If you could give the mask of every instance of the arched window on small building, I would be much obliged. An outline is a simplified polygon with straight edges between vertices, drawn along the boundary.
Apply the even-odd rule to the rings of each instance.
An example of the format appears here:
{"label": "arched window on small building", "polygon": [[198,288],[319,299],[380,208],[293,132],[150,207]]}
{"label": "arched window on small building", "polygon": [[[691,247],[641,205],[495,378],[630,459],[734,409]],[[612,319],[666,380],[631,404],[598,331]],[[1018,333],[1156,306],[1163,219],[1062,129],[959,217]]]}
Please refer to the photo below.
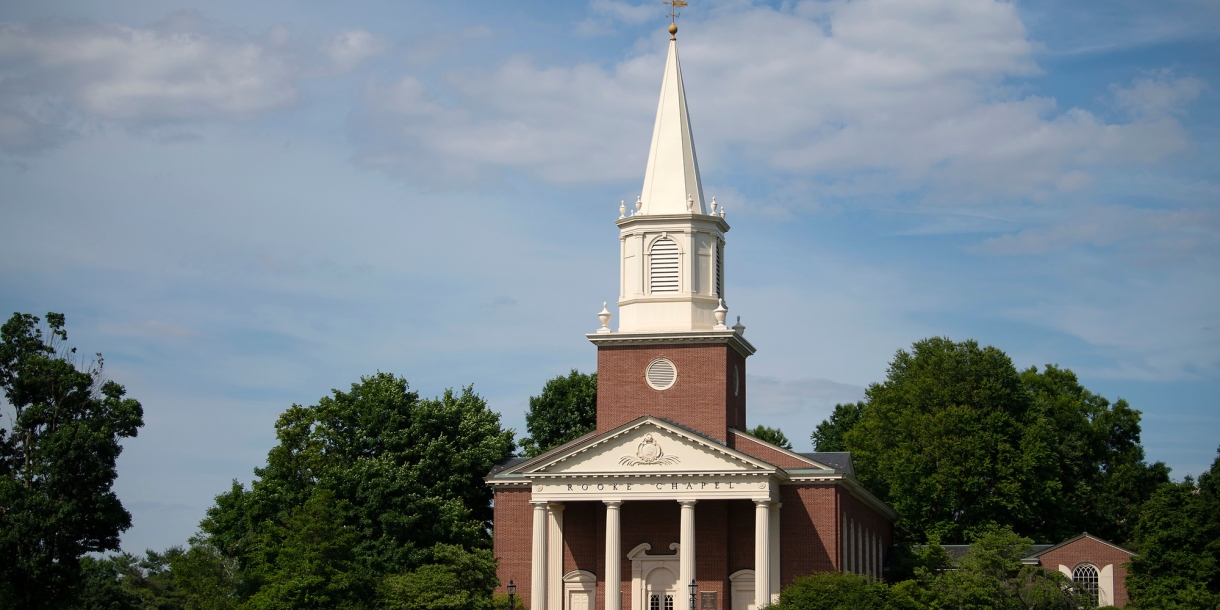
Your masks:
{"label": "arched window on small building", "polygon": [[1079,564],[1073,571],[1072,575],[1073,581],[1079,585],[1082,589],[1088,593],[1095,606],[1097,605],[1099,594],[1099,573],[1097,568],[1090,564]]}
{"label": "arched window on small building", "polygon": [[677,243],[668,237],[663,237],[654,242],[650,249],[649,280],[650,293],[679,292],[679,249]]}

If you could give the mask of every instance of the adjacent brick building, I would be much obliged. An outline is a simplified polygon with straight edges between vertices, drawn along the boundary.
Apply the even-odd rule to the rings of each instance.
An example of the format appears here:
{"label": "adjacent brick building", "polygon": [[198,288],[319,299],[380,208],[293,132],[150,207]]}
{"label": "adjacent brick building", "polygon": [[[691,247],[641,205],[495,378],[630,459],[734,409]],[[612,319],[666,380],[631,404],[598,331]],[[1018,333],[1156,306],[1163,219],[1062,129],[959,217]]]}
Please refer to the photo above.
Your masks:
{"label": "adjacent brick building", "polygon": [[723,208],[704,202],[675,43],[672,36],[643,190],[632,211],[620,206],[621,274],[617,331],[607,325],[612,314],[603,307],[600,330],[587,336],[598,350],[597,430],[533,459],[515,458],[497,466],[486,479],[495,491],[495,549],[501,583],[511,583],[531,610],[686,610],[693,594],[701,610],[745,610],[769,605],[793,578],[820,571],[841,571],[881,577],[896,514],[856,481],[849,453],[796,453],[747,435],[746,359],[755,352],[740,322],[729,328],[724,298],[725,234],[729,229]]}

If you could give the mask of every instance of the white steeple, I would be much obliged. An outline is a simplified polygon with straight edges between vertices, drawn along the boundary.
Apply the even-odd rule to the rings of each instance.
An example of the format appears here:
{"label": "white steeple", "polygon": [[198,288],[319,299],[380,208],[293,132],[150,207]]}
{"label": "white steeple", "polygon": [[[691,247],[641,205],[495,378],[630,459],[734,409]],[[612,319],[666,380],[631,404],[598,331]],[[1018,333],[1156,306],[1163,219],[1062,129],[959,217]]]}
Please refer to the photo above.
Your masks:
{"label": "white steeple", "polygon": [[[620,216],[616,223],[620,229],[621,251],[621,274],[619,304],[619,333],[707,333],[733,335],[734,331],[725,326],[724,283],[724,235],[729,229],[722,207],[709,213],[705,207],[675,41],[672,35],[669,49],[642,193],[630,215],[625,202],[619,205]],[[668,31],[674,35],[678,28],[672,23]]]}
{"label": "white steeple", "polygon": [[694,213],[706,213],[695,149],[689,120],[681,70],[675,37],[671,37],[641,198],[642,204],[641,213],[648,215]]}

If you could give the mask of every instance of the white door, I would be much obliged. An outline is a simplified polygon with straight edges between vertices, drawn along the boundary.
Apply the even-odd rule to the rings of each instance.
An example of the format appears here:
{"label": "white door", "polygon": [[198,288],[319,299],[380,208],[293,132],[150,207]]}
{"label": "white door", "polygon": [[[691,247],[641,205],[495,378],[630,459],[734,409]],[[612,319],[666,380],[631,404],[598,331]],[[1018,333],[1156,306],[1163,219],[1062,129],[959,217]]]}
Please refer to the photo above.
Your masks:
{"label": "white door", "polygon": [[677,590],[677,575],[666,567],[656,567],[650,571],[646,578],[646,610],[682,610],[682,606],[675,603]]}
{"label": "white door", "polygon": [[731,591],[733,596],[732,603],[732,610],[755,610],[756,606],[755,601],[754,588],[747,589],[735,588]]}
{"label": "white door", "polygon": [[590,610],[589,595],[588,591],[571,591],[568,606],[569,610]]}

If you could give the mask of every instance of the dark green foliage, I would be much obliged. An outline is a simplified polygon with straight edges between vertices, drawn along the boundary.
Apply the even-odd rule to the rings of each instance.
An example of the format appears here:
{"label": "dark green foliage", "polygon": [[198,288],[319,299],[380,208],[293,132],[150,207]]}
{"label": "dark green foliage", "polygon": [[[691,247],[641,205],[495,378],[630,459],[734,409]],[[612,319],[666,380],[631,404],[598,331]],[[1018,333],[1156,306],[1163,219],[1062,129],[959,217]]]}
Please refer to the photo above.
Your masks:
{"label": "dark green foliage", "polygon": [[799,577],[787,588],[781,592],[780,602],[771,608],[775,610],[887,610],[898,607],[892,604],[890,587],[882,582],[871,581],[865,577],[856,575],[831,572]]}
{"label": "dark green foliage", "polygon": [[79,604],[82,610],[122,609],[141,610],[179,610],[184,608],[184,598],[175,581],[174,566],[184,553],[180,547],[174,547],[161,554],[150,550],[142,560],[129,553],[122,553],[102,559],[84,557],[82,563],[86,578]]}
{"label": "dark green foliage", "polygon": [[1133,559],[1127,582],[1130,595],[1138,608],[1199,609],[1220,607],[1220,494],[1217,489],[1220,460],[1219,456],[1209,471],[1201,475],[1198,486],[1188,477],[1183,483],[1163,484],[1143,507],[1135,532],[1140,553]]}
{"label": "dark green foliage", "polygon": [[495,573],[496,561],[489,550],[479,549],[472,552],[455,545],[438,544],[432,551],[432,561],[410,572],[388,576],[383,579],[379,588],[380,605],[387,610],[493,610],[492,591],[498,583]]}
{"label": "dark green foliage", "polygon": [[183,610],[232,610],[237,607],[236,588],[236,563],[234,559],[222,556],[218,549],[199,536],[190,539],[190,547],[184,552],[171,558],[171,571],[173,583],[181,596]]}
{"label": "dark green foliage", "polygon": [[[495,463],[513,454],[512,432],[501,429],[498,416],[468,387],[458,394],[448,390],[438,399],[420,399],[401,378],[380,372],[309,407],[294,405],[276,423],[278,443],[269,453],[266,467],[255,470],[259,478],[248,490],[237,484],[219,497],[202,525],[204,542],[235,561],[234,596],[250,609],[311,606],[343,608],[370,607],[378,581],[385,575],[413,573],[437,560],[436,545],[454,545],[472,553],[490,547],[491,493],[482,479]],[[213,578],[202,582],[224,583]]]}
{"label": "dark green foliage", "polygon": [[793,446],[789,440],[779,428],[771,428],[760,424],[754,428],[748,431],[749,434],[759,439],[787,450],[792,450]]}
{"label": "dark green foliage", "polygon": [[942,337],[915,342],[911,352],[900,350],[891,364],[885,382],[868,387],[864,404],[837,407],[834,416],[813,434],[819,449],[841,435],[845,449],[852,451],[858,476],[866,486],[898,511],[906,538],[918,542],[933,538],[962,543],[994,523],[1011,524],[1017,532],[1044,542],[1058,541],[1086,530],[1120,542],[1127,540],[1136,509],[1169,474],[1164,464],[1146,464],[1140,443],[1139,413],[1120,400],[1113,405],[1081,387],[1072,373],[1050,365],[1042,372],[1032,368],[1020,374],[1002,351],[970,341],[956,343]]}
{"label": "dark green foliage", "polygon": [[777,610],[946,610],[950,609],[1027,610],[1075,610],[1089,606],[1081,591],[1059,572],[1021,565],[1020,559],[1027,554],[1031,540],[1019,536],[1010,529],[991,526],[980,529],[974,542],[958,566],[949,566],[947,553],[937,544],[926,545],[915,554],[914,578],[891,585],[849,574],[827,573],[797,579],[792,586],[782,592]]}
{"label": "dark green foliage", "polygon": [[839,452],[847,450],[844,441],[844,435],[855,426],[861,416],[865,403],[861,401],[853,404],[837,404],[830,417],[819,424],[811,435],[811,439],[815,451],[822,452]]}
{"label": "dark green foliage", "polygon": [[530,408],[526,416],[527,428],[531,435],[520,441],[525,455],[532,457],[577,438],[596,429],[596,417],[597,374],[582,374],[573,368],[568,375],[555,377],[546,383],[540,395],[529,399]]}
{"label": "dark green foliage", "polygon": [[[0,329],[0,381],[7,404],[0,426],[0,608],[57,608],[72,604],[85,579],[79,559],[87,553],[118,549],[119,534],[131,526],[131,518],[111,488],[117,476],[115,464],[122,449],[119,439],[133,437],[143,424],[141,404],[126,397],[123,386],[103,379],[100,353],[94,365],[77,365],[75,350],[62,347],[67,339],[63,314],[47,314],[48,338],[39,327],[40,318],[27,314],[14,314]],[[89,570],[107,570],[91,564]]]}
{"label": "dark green foliage", "polygon": [[86,556],[80,560],[83,582],[77,603],[82,610],[142,610],[142,600],[137,594],[123,585],[121,573],[113,558],[101,559]]}

